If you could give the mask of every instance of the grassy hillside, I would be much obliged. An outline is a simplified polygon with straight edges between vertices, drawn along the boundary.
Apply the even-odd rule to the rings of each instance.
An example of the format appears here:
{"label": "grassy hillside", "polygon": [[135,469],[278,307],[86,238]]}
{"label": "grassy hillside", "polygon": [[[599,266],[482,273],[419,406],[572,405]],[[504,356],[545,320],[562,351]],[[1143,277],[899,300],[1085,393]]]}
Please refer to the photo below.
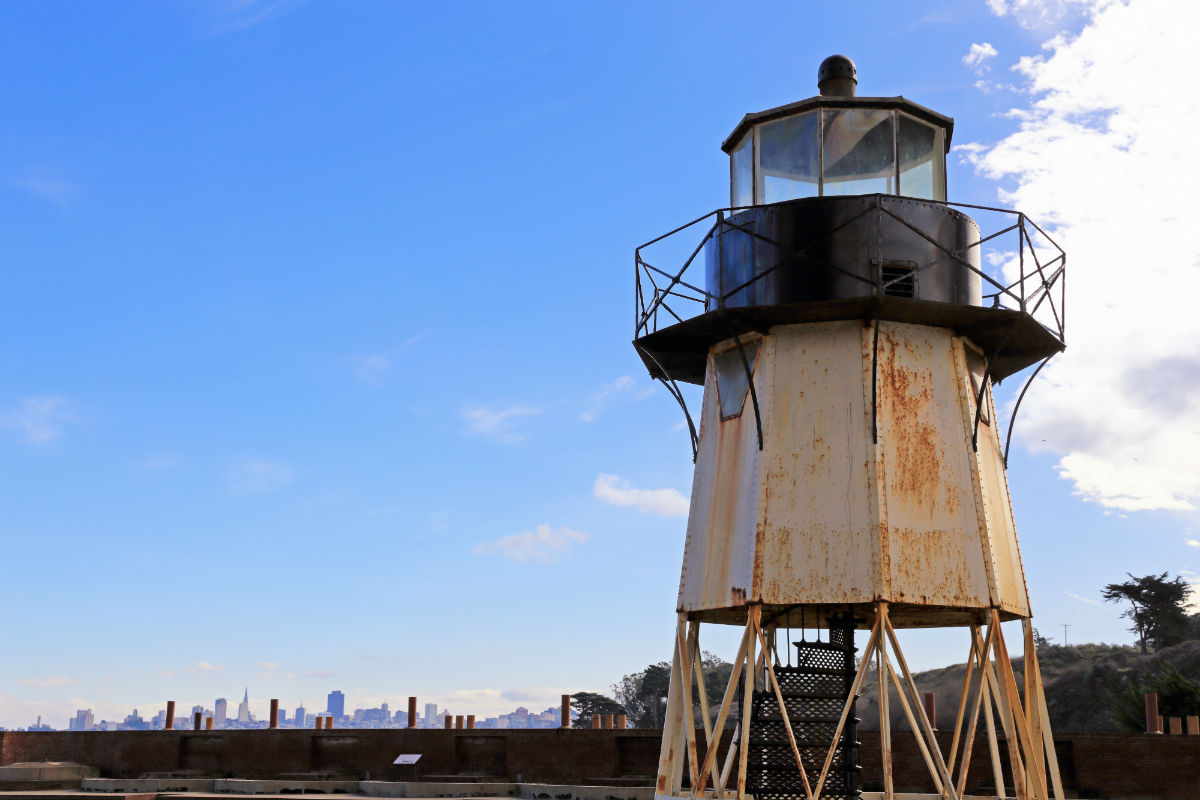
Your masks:
{"label": "grassy hillside", "polygon": [[[1038,653],[1052,726],[1055,731],[1096,732],[1119,732],[1139,725],[1142,718],[1140,691],[1144,684],[1153,682],[1172,667],[1184,678],[1200,682],[1200,641],[1189,641],[1143,657],[1135,647],[1100,644],[1043,647]],[[914,678],[920,692],[932,691],[936,697],[937,727],[944,730],[953,729],[965,673],[965,663],[915,674]],[[857,707],[862,729],[878,728],[877,683],[873,669],[864,682],[865,686]],[[1162,716],[1181,716],[1200,713],[1196,698],[1185,691],[1174,702],[1179,708],[1171,708],[1167,692],[1160,695]],[[904,729],[908,726],[894,688],[889,697],[893,728]],[[1013,659],[1018,685],[1023,686],[1024,658]]]}

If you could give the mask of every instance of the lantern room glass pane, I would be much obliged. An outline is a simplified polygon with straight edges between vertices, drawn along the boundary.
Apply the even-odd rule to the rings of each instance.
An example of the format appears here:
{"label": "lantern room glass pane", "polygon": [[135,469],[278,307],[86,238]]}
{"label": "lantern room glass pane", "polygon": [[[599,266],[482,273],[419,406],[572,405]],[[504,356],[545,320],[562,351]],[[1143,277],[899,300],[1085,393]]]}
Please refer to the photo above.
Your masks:
{"label": "lantern room glass pane", "polygon": [[758,125],[758,145],[759,151],[756,196],[759,203],[772,203],[818,195],[818,134],[817,112],[809,112]]}
{"label": "lantern room glass pane", "polygon": [[904,114],[899,114],[899,127],[898,150],[900,163],[899,194],[906,196],[934,200],[945,200],[945,165],[943,131],[939,128],[926,124]]}
{"label": "lantern room glass pane", "polygon": [[731,155],[731,205],[735,207],[753,205],[753,132],[746,135]]}
{"label": "lantern room glass pane", "polygon": [[895,194],[894,132],[893,113],[887,110],[867,109],[824,110],[823,141],[823,195],[854,195],[878,193]]}

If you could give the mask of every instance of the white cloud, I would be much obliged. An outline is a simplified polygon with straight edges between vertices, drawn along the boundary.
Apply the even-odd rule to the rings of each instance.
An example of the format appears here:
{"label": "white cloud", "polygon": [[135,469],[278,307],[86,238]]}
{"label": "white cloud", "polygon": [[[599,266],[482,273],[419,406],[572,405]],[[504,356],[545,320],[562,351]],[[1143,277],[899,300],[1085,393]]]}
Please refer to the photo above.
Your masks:
{"label": "white cloud", "polygon": [[1098,606],[1103,605],[1099,601],[1064,590],[1065,595],[1089,605]]}
{"label": "white cloud", "polygon": [[547,524],[539,524],[534,531],[527,531],[502,537],[494,541],[478,545],[472,551],[477,554],[494,552],[519,562],[534,561],[544,563],[551,563],[569,554],[574,545],[586,542],[589,535],[565,527],[553,528]]}
{"label": "white cloud", "polygon": [[1062,25],[1076,14],[1094,12],[1120,0],[985,0],[989,10],[997,16],[1012,16],[1023,28],[1039,31],[1050,31]]}
{"label": "white cloud", "polygon": [[1185,541],[1188,546],[1196,548],[1200,548],[1200,540],[1193,539],[1189,539]]}
{"label": "white cloud", "polygon": [[76,681],[66,676],[58,675],[49,675],[43,678],[22,679],[20,683],[43,688],[50,688],[75,685]]}
{"label": "white cloud", "polygon": [[462,416],[470,431],[496,440],[508,444],[518,443],[527,437],[526,433],[518,430],[518,424],[521,419],[542,414],[542,409],[525,405],[516,405],[503,408],[498,408],[490,406],[470,406],[463,410]]}
{"label": "white cloud", "polygon": [[32,395],[21,399],[16,408],[0,415],[0,427],[14,432],[30,444],[40,446],[49,444],[61,438],[67,425],[77,420],[68,400],[60,395]]}
{"label": "white cloud", "polygon": [[968,53],[962,57],[962,63],[971,68],[978,74],[982,74],[990,70],[990,66],[986,62],[998,55],[998,51],[988,42],[971,44]]}
{"label": "white cloud", "polygon": [[593,491],[595,497],[609,504],[624,507],[632,507],[643,513],[649,513],[665,516],[687,516],[689,509],[689,500],[679,491],[671,488],[655,489],[640,489],[632,487],[628,480],[623,480],[616,475],[600,474],[595,480]]}
{"label": "white cloud", "polygon": [[222,671],[224,668],[206,661],[201,660],[201,661],[196,662],[193,669],[197,671],[206,672]]}
{"label": "white cloud", "polygon": [[[1146,76],[1184,76],[1195,71],[1191,26],[1178,22],[1192,14],[1192,4],[1180,0],[1138,0],[1130,3],[1100,2],[1079,36],[1051,38],[1042,56],[1021,58],[1015,69],[1027,79],[1031,103],[1012,112],[1019,129],[992,147],[957,148],[985,176],[1009,182],[1001,200],[1049,226],[1068,254],[1068,349],[1044,370],[1023,403],[1016,432],[1027,447],[1059,454],[1058,471],[1085,498],[1117,510],[1194,509],[1200,497],[1200,317],[1193,308],[1200,291],[1200,206],[1194,188],[1200,181],[1193,132],[1200,129],[1200,105],[1173,80],[1147,80]],[[1008,12],[1039,4],[1008,3]]]}
{"label": "white cloud", "polygon": [[237,462],[231,466],[229,473],[229,486],[232,491],[239,494],[265,492],[277,490],[291,483],[294,477],[292,469],[284,463],[264,460],[245,459]]}

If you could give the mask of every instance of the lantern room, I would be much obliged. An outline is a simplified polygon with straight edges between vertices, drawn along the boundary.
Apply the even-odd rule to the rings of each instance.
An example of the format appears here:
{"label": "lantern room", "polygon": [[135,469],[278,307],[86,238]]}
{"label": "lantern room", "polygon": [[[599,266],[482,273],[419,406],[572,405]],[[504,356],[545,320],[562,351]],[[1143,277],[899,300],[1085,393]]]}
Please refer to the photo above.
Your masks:
{"label": "lantern room", "polygon": [[732,207],[768,204],[807,197],[884,194],[939,201],[946,201],[945,157],[950,145],[954,120],[901,97],[855,97],[856,78],[854,64],[845,56],[832,56],[822,64],[819,96],[745,116],[721,146],[730,157]]}

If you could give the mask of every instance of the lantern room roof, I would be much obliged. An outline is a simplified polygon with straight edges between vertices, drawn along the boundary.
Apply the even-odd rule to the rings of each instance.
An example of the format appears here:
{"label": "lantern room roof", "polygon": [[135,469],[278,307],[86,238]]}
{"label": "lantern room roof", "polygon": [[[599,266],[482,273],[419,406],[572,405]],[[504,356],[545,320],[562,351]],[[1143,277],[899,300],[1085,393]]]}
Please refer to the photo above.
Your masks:
{"label": "lantern room roof", "polygon": [[900,96],[894,97],[869,97],[830,95],[818,95],[803,100],[758,112],[746,114],[721,145],[723,151],[730,154],[748,130],[757,124],[771,120],[823,108],[837,109],[864,108],[894,110],[902,111],[916,118],[944,129],[945,149],[949,152],[954,123],[953,119]]}

